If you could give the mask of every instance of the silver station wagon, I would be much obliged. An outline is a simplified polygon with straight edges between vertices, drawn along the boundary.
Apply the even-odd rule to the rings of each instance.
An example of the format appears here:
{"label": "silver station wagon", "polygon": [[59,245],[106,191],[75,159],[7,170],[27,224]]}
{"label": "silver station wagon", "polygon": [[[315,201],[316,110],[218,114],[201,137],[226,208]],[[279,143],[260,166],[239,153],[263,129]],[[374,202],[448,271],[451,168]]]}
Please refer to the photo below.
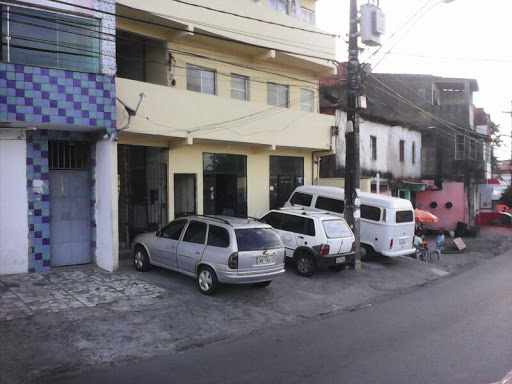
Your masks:
{"label": "silver station wagon", "polygon": [[174,220],[158,231],[139,235],[133,241],[134,264],[137,270],[143,272],[148,270],[153,265],[169,269],[196,278],[200,292],[207,295],[213,294],[221,283],[242,284],[251,283],[259,287],[267,287],[273,279],[284,273],[284,247],[280,238],[271,226],[253,219],[245,219],[222,216],[188,216]]}

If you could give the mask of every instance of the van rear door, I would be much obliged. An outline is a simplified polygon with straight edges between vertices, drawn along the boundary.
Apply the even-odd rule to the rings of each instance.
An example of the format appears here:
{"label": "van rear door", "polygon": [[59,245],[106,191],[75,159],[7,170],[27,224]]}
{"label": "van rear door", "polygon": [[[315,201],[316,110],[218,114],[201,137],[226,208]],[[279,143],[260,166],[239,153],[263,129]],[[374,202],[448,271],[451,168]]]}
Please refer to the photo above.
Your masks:
{"label": "van rear door", "polygon": [[395,223],[393,231],[393,244],[390,244],[390,252],[402,252],[408,250],[413,250],[414,222],[414,215],[412,210],[397,210],[395,213]]}

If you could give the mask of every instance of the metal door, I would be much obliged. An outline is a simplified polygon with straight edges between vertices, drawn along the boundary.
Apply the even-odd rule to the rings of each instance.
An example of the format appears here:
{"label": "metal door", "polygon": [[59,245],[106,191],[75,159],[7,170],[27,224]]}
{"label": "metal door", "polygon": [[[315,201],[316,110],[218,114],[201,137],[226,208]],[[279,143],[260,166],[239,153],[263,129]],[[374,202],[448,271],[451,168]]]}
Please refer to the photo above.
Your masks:
{"label": "metal door", "polygon": [[90,193],[89,170],[50,170],[50,214],[51,222],[50,229],[51,247],[51,266],[58,266],[91,263],[91,256]]}

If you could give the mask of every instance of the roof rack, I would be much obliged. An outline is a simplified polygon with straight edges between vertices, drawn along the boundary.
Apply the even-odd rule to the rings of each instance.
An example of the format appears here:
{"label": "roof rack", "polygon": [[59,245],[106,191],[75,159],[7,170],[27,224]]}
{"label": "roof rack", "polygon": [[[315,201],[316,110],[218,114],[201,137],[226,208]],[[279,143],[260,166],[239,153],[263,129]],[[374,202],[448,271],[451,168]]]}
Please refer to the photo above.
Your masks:
{"label": "roof rack", "polygon": [[214,220],[221,222],[225,224],[231,225],[231,223],[227,220],[217,217],[209,215],[192,214],[194,215],[185,216],[187,217],[201,217],[209,219]]}

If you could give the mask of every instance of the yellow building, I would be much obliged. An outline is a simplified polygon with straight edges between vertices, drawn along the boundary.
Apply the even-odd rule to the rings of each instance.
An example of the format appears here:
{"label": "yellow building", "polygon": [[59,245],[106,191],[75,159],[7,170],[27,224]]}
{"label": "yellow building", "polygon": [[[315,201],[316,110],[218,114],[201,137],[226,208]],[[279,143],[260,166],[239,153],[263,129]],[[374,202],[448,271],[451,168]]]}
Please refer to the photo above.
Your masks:
{"label": "yellow building", "polygon": [[335,38],[314,26],[315,0],[144,0],[117,0],[117,76],[116,80],[119,139],[118,145],[120,246],[126,247],[135,234],[155,228],[178,216],[191,213],[259,216],[271,208],[280,207],[297,185],[314,183],[317,175],[316,157],[331,152],[333,117],[319,114],[318,79],[334,73]]}

